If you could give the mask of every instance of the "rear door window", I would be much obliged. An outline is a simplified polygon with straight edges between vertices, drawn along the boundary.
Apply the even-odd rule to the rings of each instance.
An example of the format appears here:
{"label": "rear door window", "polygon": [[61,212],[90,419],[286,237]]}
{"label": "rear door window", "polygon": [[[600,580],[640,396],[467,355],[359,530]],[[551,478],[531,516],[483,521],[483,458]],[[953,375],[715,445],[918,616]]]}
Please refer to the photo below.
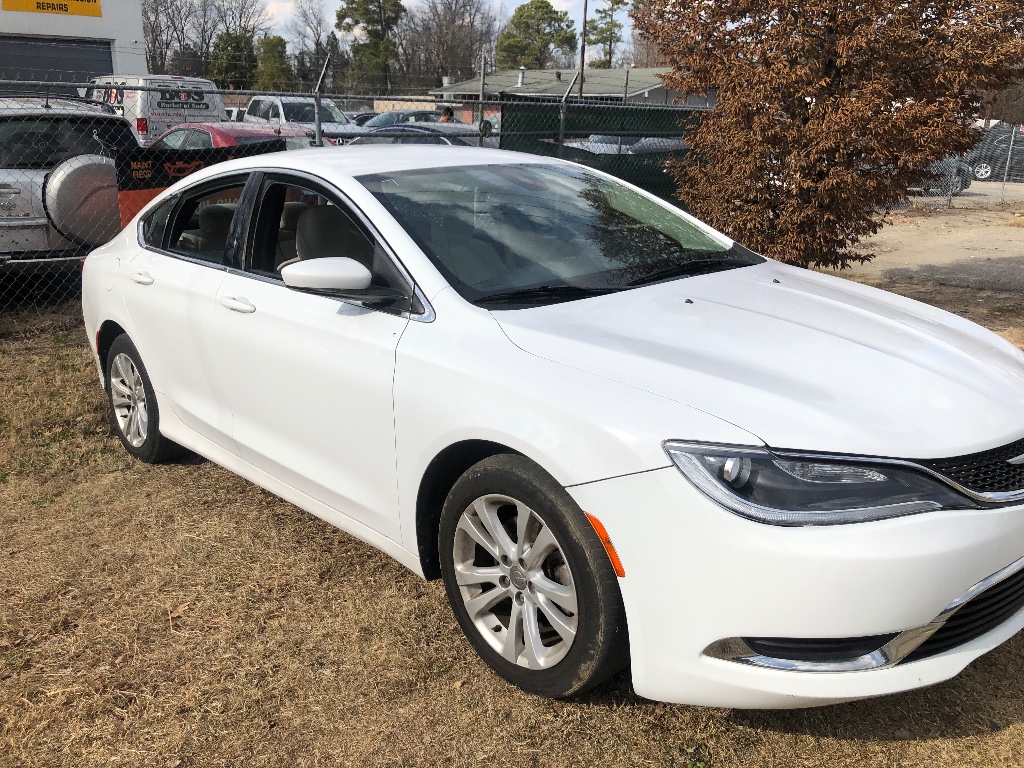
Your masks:
{"label": "rear door window", "polygon": [[168,250],[173,253],[217,265],[227,265],[227,248],[229,235],[246,179],[236,177],[224,185],[212,190],[208,186],[202,191],[184,195],[174,215],[166,241]]}

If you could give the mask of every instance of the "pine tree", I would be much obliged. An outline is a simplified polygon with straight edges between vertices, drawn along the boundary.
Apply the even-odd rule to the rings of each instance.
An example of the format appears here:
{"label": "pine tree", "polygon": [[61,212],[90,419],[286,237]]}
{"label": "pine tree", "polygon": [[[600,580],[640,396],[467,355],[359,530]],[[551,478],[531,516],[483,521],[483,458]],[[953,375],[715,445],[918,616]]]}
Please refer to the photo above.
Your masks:
{"label": "pine tree", "polygon": [[258,64],[255,74],[255,90],[280,91],[286,90],[292,85],[292,73],[287,54],[287,44],[284,37],[264,35],[256,41],[255,51]]}
{"label": "pine tree", "polygon": [[506,28],[498,38],[496,48],[497,63],[499,68],[513,68],[524,67],[536,69],[544,69],[556,64],[555,51],[559,51],[564,56],[574,56],[578,48],[578,40],[574,25],[567,12],[556,10],[548,0],[531,0],[516,8]]}

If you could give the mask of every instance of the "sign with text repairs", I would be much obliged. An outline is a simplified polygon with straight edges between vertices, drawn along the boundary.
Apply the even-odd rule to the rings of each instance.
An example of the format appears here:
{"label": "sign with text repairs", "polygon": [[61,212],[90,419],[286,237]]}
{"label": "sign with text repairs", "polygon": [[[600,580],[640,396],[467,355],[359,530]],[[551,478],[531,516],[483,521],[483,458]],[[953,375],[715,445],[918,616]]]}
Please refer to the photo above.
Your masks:
{"label": "sign with text repairs", "polygon": [[59,15],[86,16],[102,17],[101,0],[0,0],[0,7],[5,11],[14,11],[44,13]]}

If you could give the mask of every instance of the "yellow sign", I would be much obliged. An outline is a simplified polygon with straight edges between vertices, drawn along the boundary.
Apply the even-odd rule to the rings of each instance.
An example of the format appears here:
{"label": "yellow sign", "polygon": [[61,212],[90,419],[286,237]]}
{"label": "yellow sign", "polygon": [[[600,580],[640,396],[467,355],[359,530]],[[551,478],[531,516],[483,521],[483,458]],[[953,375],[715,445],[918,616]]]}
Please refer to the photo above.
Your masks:
{"label": "yellow sign", "polygon": [[89,16],[98,17],[102,16],[100,0],[1,0],[0,7],[5,11],[15,11],[44,13],[60,15]]}

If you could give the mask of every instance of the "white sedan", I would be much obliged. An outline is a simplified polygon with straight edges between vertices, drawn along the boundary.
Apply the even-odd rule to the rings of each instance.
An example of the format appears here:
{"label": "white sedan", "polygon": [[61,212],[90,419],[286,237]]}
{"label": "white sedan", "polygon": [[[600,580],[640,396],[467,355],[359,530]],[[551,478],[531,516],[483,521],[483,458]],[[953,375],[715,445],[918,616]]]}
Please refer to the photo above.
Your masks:
{"label": "white sedan", "polygon": [[629,665],[636,692],[650,699],[730,707],[802,707],[906,690],[946,680],[1024,627],[1024,352],[964,319],[879,290],[766,260],[672,206],[602,173],[546,158],[475,148],[374,146],[331,153],[315,149],[231,161],[197,172],[160,195],[112,242],[89,255],[84,270],[83,311],[118,436],[132,456],[154,463],[193,450],[379,548],[421,576],[443,579],[456,618],[477,652],[498,674],[527,691],[560,698],[584,691]]}

